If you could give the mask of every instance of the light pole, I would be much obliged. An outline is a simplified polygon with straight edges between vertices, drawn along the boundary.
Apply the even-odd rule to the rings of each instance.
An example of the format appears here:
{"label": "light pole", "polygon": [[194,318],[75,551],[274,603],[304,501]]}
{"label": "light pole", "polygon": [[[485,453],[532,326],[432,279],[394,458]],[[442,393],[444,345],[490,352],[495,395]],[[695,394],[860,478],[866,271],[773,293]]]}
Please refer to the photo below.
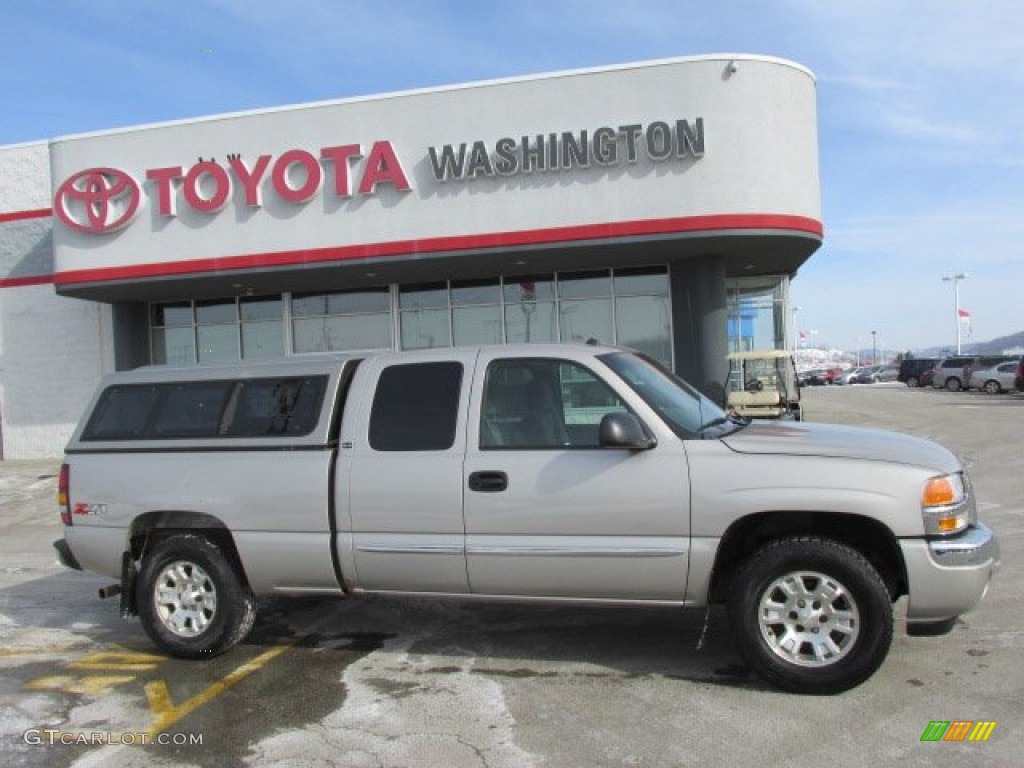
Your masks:
{"label": "light pole", "polygon": [[872,366],[877,365],[877,333],[876,329],[871,331],[872,339]]}
{"label": "light pole", "polygon": [[797,314],[802,308],[798,306],[792,306],[792,333],[793,351],[795,356],[799,349],[799,337],[800,333],[798,327]]}
{"label": "light pole", "polygon": [[960,280],[966,279],[970,276],[966,273],[957,273],[941,277],[943,281],[952,281],[954,290],[954,314],[956,347],[956,354],[961,355],[961,329],[960,314],[959,291],[958,284]]}

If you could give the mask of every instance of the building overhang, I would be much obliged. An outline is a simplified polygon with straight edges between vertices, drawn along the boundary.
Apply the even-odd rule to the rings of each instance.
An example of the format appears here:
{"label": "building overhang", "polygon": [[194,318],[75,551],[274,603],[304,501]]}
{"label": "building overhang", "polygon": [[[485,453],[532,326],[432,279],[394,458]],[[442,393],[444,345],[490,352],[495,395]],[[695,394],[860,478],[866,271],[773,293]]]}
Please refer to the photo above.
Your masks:
{"label": "building overhang", "polygon": [[490,277],[684,263],[687,259],[714,254],[724,257],[728,277],[794,273],[821,244],[821,227],[812,221],[787,221],[788,227],[767,227],[763,221],[752,221],[750,227],[683,233],[587,237],[541,242],[535,237],[519,237],[471,238],[465,242],[421,243],[413,250],[406,244],[314,252],[267,253],[190,265],[189,271],[151,270],[141,275],[132,270],[86,270],[59,275],[55,288],[64,295],[104,302],[149,301],[291,292],[313,292],[323,290],[325,285],[350,288],[385,284],[478,279]]}

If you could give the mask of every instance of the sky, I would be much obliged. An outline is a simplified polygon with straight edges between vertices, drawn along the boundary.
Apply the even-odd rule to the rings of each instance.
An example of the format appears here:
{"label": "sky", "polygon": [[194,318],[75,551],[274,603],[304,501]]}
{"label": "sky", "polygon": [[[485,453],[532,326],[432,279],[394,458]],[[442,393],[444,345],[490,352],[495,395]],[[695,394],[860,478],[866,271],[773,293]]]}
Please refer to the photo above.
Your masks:
{"label": "sky", "polygon": [[749,53],[787,58],[808,67],[817,77],[824,244],[798,272],[791,291],[798,325],[814,346],[871,348],[873,330],[879,347],[901,351],[956,343],[954,283],[941,278],[959,273],[960,306],[971,315],[963,340],[984,341],[1024,331],[1024,156],[1020,139],[1024,117],[1024,17],[1018,0],[728,0],[304,0],[0,0],[0,145],[213,114],[661,58],[719,53]]}

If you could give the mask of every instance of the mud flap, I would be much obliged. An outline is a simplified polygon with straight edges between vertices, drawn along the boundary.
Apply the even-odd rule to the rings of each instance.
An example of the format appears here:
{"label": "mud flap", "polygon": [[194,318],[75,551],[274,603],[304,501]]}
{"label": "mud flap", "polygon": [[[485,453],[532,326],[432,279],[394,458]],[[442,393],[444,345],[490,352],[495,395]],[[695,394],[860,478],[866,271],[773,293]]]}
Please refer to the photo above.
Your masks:
{"label": "mud flap", "polygon": [[122,619],[128,619],[138,615],[136,604],[136,591],[137,573],[130,551],[122,552],[121,586],[120,597],[120,614]]}

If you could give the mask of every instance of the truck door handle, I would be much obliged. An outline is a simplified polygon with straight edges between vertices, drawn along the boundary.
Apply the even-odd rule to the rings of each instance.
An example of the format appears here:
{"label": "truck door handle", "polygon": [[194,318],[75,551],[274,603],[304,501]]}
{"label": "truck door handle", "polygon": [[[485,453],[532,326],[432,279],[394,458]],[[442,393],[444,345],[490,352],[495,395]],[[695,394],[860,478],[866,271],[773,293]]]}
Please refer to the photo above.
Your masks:
{"label": "truck door handle", "polygon": [[502,471],[480,471],[471,473],[468,480],[468,486],[470,490],[478,492],[500,492],[505,491],[508,487],[508,478],[506,473]]}

